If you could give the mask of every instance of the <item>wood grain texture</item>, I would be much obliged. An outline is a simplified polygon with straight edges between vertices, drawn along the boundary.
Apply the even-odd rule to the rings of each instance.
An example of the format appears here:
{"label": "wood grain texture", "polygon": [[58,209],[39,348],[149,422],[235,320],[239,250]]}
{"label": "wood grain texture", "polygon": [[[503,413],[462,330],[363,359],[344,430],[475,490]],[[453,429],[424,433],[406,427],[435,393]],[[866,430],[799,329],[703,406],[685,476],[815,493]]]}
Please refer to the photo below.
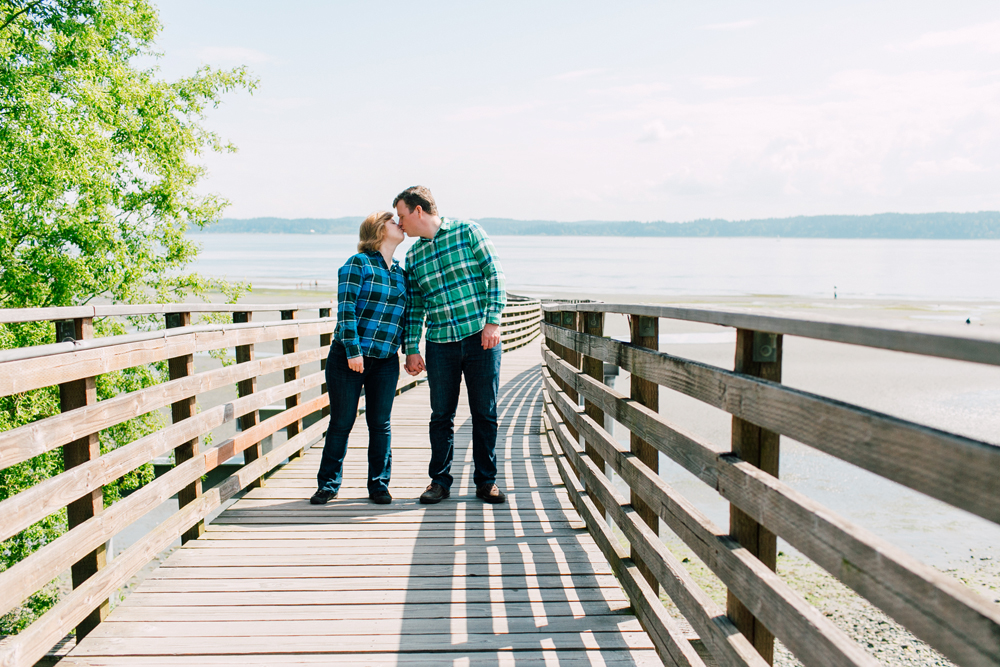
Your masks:
{"label": "wood grain texture", "polygon": [[656,383],[695,398],[763,428],[782,434],[879,475],[1000,524],[1000,504],[994,501],[1000,494],[1000,447],[904,420],[846,403],[671,355],[643,350],[627,344],[546,325],[546,335],[558,343],[576,347],[585,354],[607,361]]}
{"label": "wood grain texture", "polygon": [[[774,477],[778,477],[780,435],[734,416],[732,420],[731,435],[732,453],[743,461]],[[776,570],[777,556],[777,539],[775,534],[735,505],[730,504],[730,535],[769,569]],[[755,360],[755,337],[760,334],[750,330],[738,329],[734,366],[734,372],[761,378],[776,383],[781,383],[782,338],[780,334],[774,336],[773,361],[763,362]],[[744,635],[748,637],[762,657],[771,665],[774,660],[774,636],[750,611],[730,589],[727,593],[727,614]]]}
{"label": "wood grain texture", "polygon": [[761,562],[752,556],[727,534],[713,524],[687,500],[678,494],[632,453],[623,451],[610,435],[579,410],[572,410],[564,395],[557,393],[555,383],[546,386],[554,404],[564,403],[564,414],[570,414],[586,437],[593,438],[608,463],[622,478],[632,490],[657,509],[660,517],[722,581],[795,655],[809,660],[812,664],[875,667],[878,663],[820,612],[810,605]]}
{"label": "wood grain texture", "polygon": [[548,370],[575,385],[582,395],[595,402],[629,430],[640,433],[650,443],[767,528],[788,541],[800,551],[958,664],[990,664],[1000,653],[1000,609],[950,577],[922,563],[880,537],[848,521],[766,473],[682,431],[659,415],[568,366],[544,348],[543,354]]}
{"label": "wood grain texture", "polygon": [[[292,659],[312,664],[367,664],[384,660],[397,664],[447,664],[460,659],[475,665],[497,659],[498,651],[515,651],[516,664],[577,664],[594,659],[608,664],[658,664],[649,636],[641,630],[609,566],[570,503],[554,462],[542,444],[542,411],[538,344],[503,354],[497,443],[498,483],[508,491],[508,502],[494,507],[475,498],[471,477],[471,419],[463,397],[456,423],[455,483],[451,498],[437,505],[419,505],[415,500],[426,484],[428,389],[423,383],[397,397],[393,413],[393,504],[384,506],[370,505],[364,495],[367,431],[360,419],[349,440],[343,497],[322,506],[308,505],[320,457],[316,448],[291,462],[220,515],[203,536],[179,549],[114,611],[97,636],[87,637],[70,655],[77,661],[112,661],[127,656],[137,665],[180,659],[191,664],[208,664],[236,655],[240,664],[283,664]],[[246,482],[258,471],[241,471]]]}
{"label": "wood grain texture", "polygon": [[857,323],[762,314],[755,312],[726,311],[641,304],[580,303],[576,304],[543,304],[543,311],[573,309],[579,312],[600,312],[655,317],[705,323],[830,341],[937,357],[995,365],[1000,365],[1000,343],[995,334],[958,336],[949,334],[915,330],[892,329]]}
{"label": "wood grain texture", "polygon": [[[260,375],[282,370],[289,366],[313,362],[325,356],[327,349],[312,349],[289,356],[278,356],[215,369],[128,393],[80,408],[73,414],[61,414],[31,423],[0,434],[0,469],[26,460],[90,433],[94,433],[137,416],[163,407],[181,398],[193,396]],[[251,346],[237,346],[237,354],[241,348]]]}
{"label": "wood grain texture", "polygon": [[318,385],[322,380],[322,374],[316,373],[291,383],[284,384],[210,409],[109,452],[95,460],[89,461],[41,482],[18,494],[0,502],[0,539],[4,539],[63,507],[67,499],[79,497],[116,479],[178,445],[234,419],[236,415],[262,408],[283,397]]}
{"label": "wood grain texture", "polygon": [[282,321],[223,325],[200,325],[166,330],[9,350],[0,352],[0,395],[8,395],[150,363],[199,352],[332,332],[337,325],[333,320],[305,320],[295,324]]}
{"label": "wood grain texture", "polygon": [[738,667],[742,666],[765,667],[767,663],[763,661],[749,642],[735,627],[725,614],[694,581],[692,577],[630,505],[629,500],[620,496],[602,471],[596,470],[589,458],[580,456],[577,445],[569,436],[569,432],[559,418],[553,399],[558,395],[550,390],[545,390],[546,406],[552,430],[560,445],[562,452],[575,470],[590,495],[601,500],[614,523],[622,530],[631,547],[639,551],[663,588],[704,642],[717,664],[727,667]]}

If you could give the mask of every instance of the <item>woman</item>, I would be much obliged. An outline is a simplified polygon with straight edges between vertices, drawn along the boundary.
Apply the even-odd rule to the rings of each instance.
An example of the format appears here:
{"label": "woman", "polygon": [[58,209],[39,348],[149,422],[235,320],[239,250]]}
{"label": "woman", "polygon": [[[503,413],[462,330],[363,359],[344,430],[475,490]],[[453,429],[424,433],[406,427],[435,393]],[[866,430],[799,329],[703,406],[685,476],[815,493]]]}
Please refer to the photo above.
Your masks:
{"label": "woman", "polygon": [[326,367],[326,377],[330,400],[330,422],[318,475],[318,490],[310,499],[311,504],[324,504],[337,496],[342,480],[342,471],[349,435],[355,421],[362,387],[366,398],[365,415],[369,431],[368,462],[368,496],[375,504],[390,504],[392,499],[388,489],[391,466],[390,416],[399,374],[398,350],[402,339],[403,315],[406,302],[406,275],[392,254],[405,236],[391,213],[382,211],[369,215],[360,226],[358,251],[338,271],[338,320]]}

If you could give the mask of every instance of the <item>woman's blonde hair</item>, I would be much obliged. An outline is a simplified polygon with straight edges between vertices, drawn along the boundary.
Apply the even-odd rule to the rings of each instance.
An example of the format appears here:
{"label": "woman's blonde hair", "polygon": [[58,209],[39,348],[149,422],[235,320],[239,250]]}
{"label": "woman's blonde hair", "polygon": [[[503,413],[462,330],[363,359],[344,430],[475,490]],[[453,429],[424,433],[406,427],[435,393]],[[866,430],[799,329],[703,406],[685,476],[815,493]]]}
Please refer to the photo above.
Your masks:
{"label": "woman's blonde hair", "polygon": [[359,231],[359,235],[360,241],[358,245],[358,252],[377,252],[386,237],[385,224],[393,218],[393,213],[386,211],[380,211],[371,214],[362,222]]}

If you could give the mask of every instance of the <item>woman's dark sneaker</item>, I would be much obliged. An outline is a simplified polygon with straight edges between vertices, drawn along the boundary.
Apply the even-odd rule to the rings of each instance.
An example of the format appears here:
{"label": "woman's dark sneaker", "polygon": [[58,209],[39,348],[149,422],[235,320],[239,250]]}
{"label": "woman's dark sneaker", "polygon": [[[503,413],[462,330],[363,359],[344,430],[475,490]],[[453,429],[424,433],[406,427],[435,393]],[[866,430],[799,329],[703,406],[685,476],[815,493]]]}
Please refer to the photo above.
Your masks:
{"label": "woman's dark sneaker", "polygon": [[505,494],[499,489],[495,483],[488,483],[477,486],[476,496],[488,503],[495,504],[505,503]]}
{"label": "woman's dark sneaker", "polygon": [[392,498],[387,490],[381,490],[374,493],[370,494],[370,499],[373,503],[383,505],[392,503]]}
{"label": "woman's dark sneaker", "polygon": [[337,497],[337,492],[333,492],[320,489],[310,499],[310,503],[314,505],[319,505],[326,504],[328,501]]}
{"label": "woman's dark sneaker", "polygon": [[425,504],[435,504],[450,496],[450,491],[439,484],[433,481],[419,498],[420,503]]}

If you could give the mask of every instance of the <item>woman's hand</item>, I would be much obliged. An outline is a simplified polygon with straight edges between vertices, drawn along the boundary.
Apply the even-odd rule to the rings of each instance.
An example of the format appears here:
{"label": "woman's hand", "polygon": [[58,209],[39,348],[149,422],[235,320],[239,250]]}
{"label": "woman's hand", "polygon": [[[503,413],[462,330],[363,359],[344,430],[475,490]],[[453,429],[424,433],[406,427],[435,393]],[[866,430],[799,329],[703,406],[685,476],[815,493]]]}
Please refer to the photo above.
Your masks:
{"label": "woman's hand", "polygon": [[364,364],[362,355],[357,357],[348,359],[347,361],[349,368],[353,371],[360,373],[364,372]]}

